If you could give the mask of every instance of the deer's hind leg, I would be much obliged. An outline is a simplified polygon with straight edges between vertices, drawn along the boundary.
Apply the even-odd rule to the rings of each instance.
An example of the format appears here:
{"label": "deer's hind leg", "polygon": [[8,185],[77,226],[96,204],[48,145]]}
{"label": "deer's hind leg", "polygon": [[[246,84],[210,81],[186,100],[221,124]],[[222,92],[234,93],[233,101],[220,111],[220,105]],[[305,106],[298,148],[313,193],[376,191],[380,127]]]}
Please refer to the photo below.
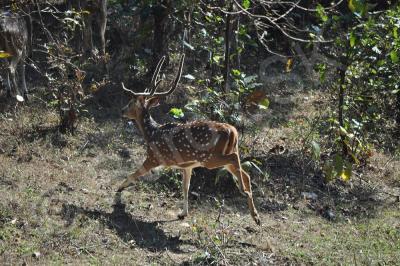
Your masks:
{"label": "deer's hind leg", "polygon": [[232,163],[228,165],[226,165],[226,169],[239,180],[239,183],[241,187],[243,193],[247,195],[248,204],[252,217],[257,224],[260,225],[261,223],[259,218],[258,213],[255,207],[252,195],[251,182],[250,177],[247,172],[246,172],[241,168],[240,161],[239,157],[236,155],[236,159],[234,159]]}
{"label": "deer's hind leg", "polygon": [[239,157],[237,153],[233,153],[225,155],[222,154],[218,155],[214,155],[211,161],[204,164],[205,167],[211,169],[219,167],[224,167],[233,175],[239,180],[239,184],[242,190],[247,197],[248,203],[249,208],[253,219],[259,226],[261,223],[257,211],[254,205],[254,201],[253,200],[251,187],[250,176],[241,168],[240,161]]}

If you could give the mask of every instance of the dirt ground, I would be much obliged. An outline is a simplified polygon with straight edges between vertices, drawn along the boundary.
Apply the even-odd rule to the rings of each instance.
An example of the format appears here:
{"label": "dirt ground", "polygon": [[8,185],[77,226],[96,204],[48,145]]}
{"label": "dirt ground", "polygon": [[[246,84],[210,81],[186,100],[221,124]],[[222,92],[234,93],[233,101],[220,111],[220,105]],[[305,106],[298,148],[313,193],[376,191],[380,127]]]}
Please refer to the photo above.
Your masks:
{"label": "dirt ground", "polygon": [[145,155],[144,142],[136,129],[129,127],[118,115],[119,104],[107,108],[95,101],[88,104],[88,110],[79,121],[76,135],[61,135],[54,126],[58,123],[57,114],[34,93],[29,103],[15,107],[2,98],[0,114],[0,265],[59,265],[63,264],[146,265],[206,265],[211,264],[236,265],[396,265],[400,260],[400,159],[376,150],[369,166],[357,171],[350,182],[325,182],[320,172],[316,170],[300,142],[306,131],[306,120],[318,116],[324,109],[323,98],[314,91],[302,91],[286,101],[271,101],[271,108],[268,113],[268,125],[254,138],[243,138],[241,143],[251,146],[250,156],[260,161],[264,176],[255,171],[251,171],[256,206],[261,216],[262,226],[258,227],[251,219],[245,200],[228,176],[216,177],[216,171],[197,170],[193,179],[190,197],[190,216],[183,221],[176,218],[181,206],[180,173],[169,170],[160,172],[161,178],[154,182],[144,181],[131,187],[119,195],[115,191],[124,178],[141,164]]}

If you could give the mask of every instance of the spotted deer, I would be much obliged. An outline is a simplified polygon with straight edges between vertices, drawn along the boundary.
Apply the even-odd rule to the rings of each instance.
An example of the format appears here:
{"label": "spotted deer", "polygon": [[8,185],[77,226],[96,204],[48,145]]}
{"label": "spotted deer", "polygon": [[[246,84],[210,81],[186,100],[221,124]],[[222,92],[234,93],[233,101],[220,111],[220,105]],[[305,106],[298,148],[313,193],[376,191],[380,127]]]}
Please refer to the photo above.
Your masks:
{"label": "spotted deer", "polygon": [[253,201],[250,177],[241,167],[238,148],[238,133],[235,127],[229,124],[210,121],[196,121],[189,123],[169,123],[161,125],[154,121],[150,114],[149,110],[159,104],[160,98],[170,95],[176,88],[181,77],[184,60],[183,54],[179,63],[179,69],[176,77],[172,82],[168,91],[164,92],[156,92],[161,80],[157,79],[165,57],[160,58],[152,77],[150,89],[137,93],[127,89],[122,82],[122,89],[131,93],[134,97],[122,111],[122,117],[135,120],[145,140],[147,147],[147,156],[142,166],[135,172],[128,176],[118,189],[120,193],[127,187],[136,182],[139,178],[147,173],[152,169],[161,166],[181,169],[183,174],[183,212],[177,216],[181,219],[188,215],[188,192],[193,168],[200,167],[211,169],[224,167],[236,178],[239,188],[247,197],[250,212],[255,222],[260,226],[260,220]]}

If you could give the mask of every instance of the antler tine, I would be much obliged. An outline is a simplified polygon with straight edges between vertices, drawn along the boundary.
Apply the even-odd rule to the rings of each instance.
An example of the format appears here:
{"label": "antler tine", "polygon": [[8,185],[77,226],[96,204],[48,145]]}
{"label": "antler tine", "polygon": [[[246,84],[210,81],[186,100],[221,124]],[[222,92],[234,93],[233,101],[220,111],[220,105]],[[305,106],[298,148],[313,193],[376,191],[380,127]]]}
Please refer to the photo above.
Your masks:
{"label": "antler tine", "polygon": [[124,90],[131,93],[135,95],[135,91],[134,93],[133,91],[126,88],[123,82],[121,82],[121,83],[123,90]]}
{"label": "antler tine", "polygon": [[156,81],[155,85],[153,87],[150,91],[149,96],[151,96],[155,95],[155,93],[158,87],[161,83],[162,80],[161,79],[157,81]]}
{"label": "antler tine", "polygon": [[130,90],[125,87],[123,82],[121,82],[121,83],[123,90],[124,90],[134,95],[135,96],[147,96],[150,94],[146,92],[140,93],[136,93],[131,90]]}
{"label": "antler tine", "polygon": [[161,81],[162,80],[158,80],[157,82],[157,78],[161,69],[162,66],[165,60],[166,56],[163,56],[159,61],[157,64],[156,68],[153,74],[150,85],[151,87],[149,94],[149,96],[152,96],[155,92],[157,88]]}
{"label": "antler tine", "polygon": [[175,79],[171,84],[171,88],[166,92],[159,93],[155,93],[152,95],[161,96],[166,96],[172,93],[176,88],[180,80],[182,73],[184,62],[185,54],[182,54],[179,64],[179,69],[177,75]]}
{"label": "antler tine", "polygon": [[165,60],[165,56],[163,56],[159,61],[153,74],[150,87],[151,87],[150,92],[147,88],[144,92],[139,93],[133,92],[134,91],[128,89],[125,87],[123,82],[121,83],[122,85],[123,90],[124,90],[131,93],[135,96],[152,96],[156,90],[161,81],[162,80],[158,80],[157,82],[157,78],[163,63]]}

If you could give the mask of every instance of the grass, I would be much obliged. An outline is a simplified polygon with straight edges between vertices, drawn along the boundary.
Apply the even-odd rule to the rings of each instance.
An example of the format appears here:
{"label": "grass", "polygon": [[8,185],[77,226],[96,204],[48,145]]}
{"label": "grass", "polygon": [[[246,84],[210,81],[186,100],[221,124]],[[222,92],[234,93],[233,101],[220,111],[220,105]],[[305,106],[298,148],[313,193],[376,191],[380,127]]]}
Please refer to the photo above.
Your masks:
{"label": "grass", "polygon": [[[400,247],[400,231],[398,226],[394,226],[396,223],[392,212],[382,212],[378,218],[365,221],[347,222],[342,222],[334,224],[326,223],[324,220],[318,221],[309,220],[308,223],[296,229],[297,235],[289,234],[287,239],[297,239],[292,244],[286,247],[283,252],[290,258],[307,263],[323,265],[336,265],[339,263],[346,265],[370,265],[383,264],[392,265],[399,261],[400,257],[399,249]],[[397,217],[400,212],[395,212]]]}
{"label": "grass", "polygon": [[[0,116],[0,148],[5,152],[0,154],[0,265],[11,265],[24,263],[35,265],[92,264],[121,264],[125,263],[141,265],[177,264],[188,265],[227,264],[238,265],[258,264],[377,265],[392,265],[400,261],[400,207],[392,195],[398,192],[398,160],[388,160],[383,153],[373,157],[371,170],[365,170],[362,182],[355,177],[349,184],[338,182],[326,185],[310,165],[311,161],[302,153],[299,138],[307,132],[307,122],[295,127],[306,111],[317,113],[310,101],[295,107],[286,122],[260,132],[259,140],[248,156],[256,156],[262,169],[268,173],[268,179],[253,171],[255,202],[264,225],[258,228],[251,219],[244,199],[229,178],[221,177],[215,182],[215,172],[196,171],[192,184],[190,199],[190,216],[182,221],[176,219],[181,200],[179,173],[168,170],[159,173],[162,177],[154,183],[142,182],[131,187],[118,198],[115,191],[119,183],[143,161],[144,147],[140,136],[127,133],[122,122],[114,119],[81,118],[76,136],[58,134],[53,128],[56,123],[55,113],[38,102],[20,108],[15,114],[5,113]],[[303,199],[301,192],[314,192],[318,196],[315,200]],[[334,212],[335,218],[330,220],[323,217],[326,207]],[[272,151],[277,144],[283,146],[286,153],[280,154]],[[129,156],[121,156],[121,150],[128,150]],[[385,166],[385,171],[378,170]]]}

